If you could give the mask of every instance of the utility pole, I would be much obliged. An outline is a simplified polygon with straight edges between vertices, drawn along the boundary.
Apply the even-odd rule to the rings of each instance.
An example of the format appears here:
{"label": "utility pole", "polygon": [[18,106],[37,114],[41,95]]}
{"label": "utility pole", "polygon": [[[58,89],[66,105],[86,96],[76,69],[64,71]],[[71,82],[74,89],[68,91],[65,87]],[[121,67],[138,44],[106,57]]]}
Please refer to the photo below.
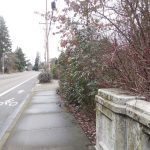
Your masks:
{"label": "utility pole", "polygon": [[47,0],[46,1],[46,6],[45,19],[45,25],[46,31],[45,29],[46,34],[45,32],[46,40],[46,54],[47,58],[46,56],[47,62],[48,71],[50,71],[49,57],[49,44],[48,31],[48,10],[47,6],[48,8],[47,4]]}
{"label": "utility pole", "polygon": [[[45,24],[45,60],[47,68],[46,67],[47,71],[50,71],[50,67],[49,56],[49,35],[51,27],[51,21],[53,20],[51,20],[53,16],[53,11],[56,10],[56,5],[55,1],[57,0],[55,0],[52,2],[51,3],[52,12],[51,19],[49,17],[48,6],[48,0],[44,1],[46,2],[45,10],[45,14],[41,14],[37,12],[34,13],[39,14],[45,17],[45,23],[39,23],[41,24]],[[49,20],[50,19],[50,23],[48,22]]]}

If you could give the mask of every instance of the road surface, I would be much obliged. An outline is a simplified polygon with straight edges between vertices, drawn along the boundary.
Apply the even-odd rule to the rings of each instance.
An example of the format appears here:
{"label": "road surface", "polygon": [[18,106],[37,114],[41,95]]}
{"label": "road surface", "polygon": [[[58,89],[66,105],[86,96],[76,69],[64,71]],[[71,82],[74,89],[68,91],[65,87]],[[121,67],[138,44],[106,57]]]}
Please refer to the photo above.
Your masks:
{"label": "road surface", "polygon": [[18,73],[7,75],[0,75],[0,137],[5,127],[6,129],[7,124],[10,123],[12,117],[14,113],[25,100],[26,100],[35,84],[37,80],[37,75],[38,77],[39,72],[35,72],[31,71],[32,72],[26,72]]}

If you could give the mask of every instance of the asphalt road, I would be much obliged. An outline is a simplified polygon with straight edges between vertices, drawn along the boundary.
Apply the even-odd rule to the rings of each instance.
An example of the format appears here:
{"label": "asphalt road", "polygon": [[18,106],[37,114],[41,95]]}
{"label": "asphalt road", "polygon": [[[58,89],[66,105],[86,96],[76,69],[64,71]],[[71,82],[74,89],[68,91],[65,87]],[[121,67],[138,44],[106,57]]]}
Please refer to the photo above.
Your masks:
{"label": "asphalt road", "polygon": [[11,118],[11,117],[13,114],[22,103],[26,100],[30,93],[32,89],[35,85],[37,80],[38,72],[34,72],[33,71],[29,72],[26,72],[18,73],[7,75],[0,75],[0,135],[6,127],[8,122],[10,122]]}

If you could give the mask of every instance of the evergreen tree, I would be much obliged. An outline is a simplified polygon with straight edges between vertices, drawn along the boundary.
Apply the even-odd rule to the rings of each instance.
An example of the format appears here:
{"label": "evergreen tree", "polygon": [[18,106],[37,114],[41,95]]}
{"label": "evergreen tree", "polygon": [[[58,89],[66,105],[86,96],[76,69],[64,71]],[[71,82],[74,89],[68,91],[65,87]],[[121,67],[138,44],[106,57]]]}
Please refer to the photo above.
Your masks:
{"label": "evergreen tree", "polygon": [[26,65],[26,61],[25,56],[21,48],[19,47],[18,46],[15,52],[16,58],[16,66],[19,71],[23,71],[24,70]]}
{"label": "evergreen tree", "polygon": [[[3,17],[0,16],[0,61],[4,52],[10,52],[11,50],[11,43],[8,32],[5,22]],[[0,69],[1,67],[1,60],[0,62]]]}
{"label": "evergreen tree", "polygon": [[39,54],[38,52],[35,59],[35,63],[33,69],[33,70],[38,71],[39,70],[40,58]]}

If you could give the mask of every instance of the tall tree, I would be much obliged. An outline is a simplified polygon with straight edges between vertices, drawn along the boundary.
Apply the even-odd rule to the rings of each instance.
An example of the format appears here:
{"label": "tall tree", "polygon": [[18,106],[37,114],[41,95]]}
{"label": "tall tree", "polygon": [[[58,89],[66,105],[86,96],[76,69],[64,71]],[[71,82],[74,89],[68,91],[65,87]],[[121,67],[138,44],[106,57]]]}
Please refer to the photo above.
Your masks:
{"label": "tall tree", "polygon": [[40,58],[39,53],[37,52],[35,60],[35,64],[34,65],[33,70],[38,71],[39,70]]}
{"label": "tall tree", "polygon": [[19,71],[23,71],[25,69],[26,63],[25,55],[20,47],[17,47],[16,52],[15,50],[16,60],[16,66]]}
{"label": "tall tree", "polygon": [[[4,52],[10,52],[11,50],[11,42],[9,37],[8,30],[5,23],[4,19],[1,15],[0,18],[0,61]],[[0,69],[1,67],[1,60],[0,62]]]}

